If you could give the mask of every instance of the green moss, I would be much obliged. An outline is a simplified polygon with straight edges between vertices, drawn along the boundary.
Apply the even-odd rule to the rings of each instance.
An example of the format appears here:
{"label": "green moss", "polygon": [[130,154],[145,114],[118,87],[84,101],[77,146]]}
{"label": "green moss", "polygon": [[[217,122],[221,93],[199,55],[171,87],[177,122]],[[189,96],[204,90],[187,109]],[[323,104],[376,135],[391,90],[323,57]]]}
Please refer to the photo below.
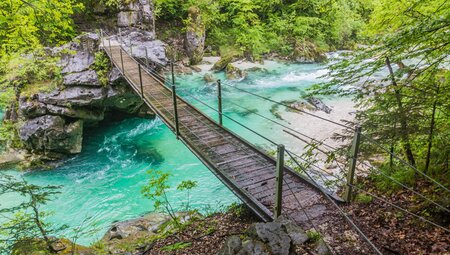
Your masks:
{"label": "green moss", "polygon": [[95,53],[95,60],[92,66],[93,68],[96,72],[98,76],[99,81],[102,86],[106,86],[109,84],[109,80],[108,75],[111,70],[111,63],[109,57],[102,51],[100,51]]}
{"label": "green moss", "polygon": [[161,248],[162,251],[174,251],[183,249],[191,246],[193,244],[190,242],[179,242],[172,245],[168,245]]}
{"label": "green moss", "polygon": [[355,201],[359,203],[367,204],[372,202],[373,201],[373,197],[369,195],[363,194],[357,194],[355,198]]}
{"label": "green moss", "polygon": [[310,230],[306,232],[307,235],[309,239],[309,241],[314,243],[321,239],[322,237],[320,233],[314,230]]}

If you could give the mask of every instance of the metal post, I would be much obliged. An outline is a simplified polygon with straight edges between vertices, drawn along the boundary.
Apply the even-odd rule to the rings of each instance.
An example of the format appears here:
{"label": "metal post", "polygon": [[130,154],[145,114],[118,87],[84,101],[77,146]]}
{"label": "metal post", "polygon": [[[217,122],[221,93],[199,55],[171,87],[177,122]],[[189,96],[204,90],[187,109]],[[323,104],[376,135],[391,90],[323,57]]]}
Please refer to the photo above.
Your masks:
{"label": "metal post", "polygon": [[123,62],[123,58],[122,49],[120,49],[120,54],[121,62],[122,70],[122,74],[125,74],[124,66]]}
{"label": "metal post", "polygon": [[148,51],[147,47],[145,47],[146,62],[146,67],[149,68],[148,52]]}
{"label": "metal post", "polygon": [[171,67],[172,81],[173,86],[175,83],[174,67],[174,66],[173,62],[171,62]]}
{"label": "metal post", "polygon": [[217,80],[218,97],[218,107],[219,119],[219,123],[222,127],[223,126],[223,122],[222,109],[222,101],[221,84],[221,79]]}
{"label": "metal post", "polygon": [[130,43],[130,55],[132,58],[132,45]]}
{"label": "metal post", "polygon": [[358,126],[355,129],[355,133],[352,144],[351,150],[351,154],[349,170],[347,176],[347,184],[344,195],[344,198],[346,202],[351,202],[353,189],[353,184],[356,166],[357,162],[357,158],[359,153],[359,149],[361,137],[361,128],[362,127]]}
{"label": "metal post", "polygon": [[140,84],[141,96],[143,100],[144,98],[143,84],[142,80],[141,65],[142,64],[138,64],[139,76],[140,82]]}
{"label": "metal post", "polygon": [[121,32],[121,28],[119,28],[119,37],[120,45],[122,42],[122,37]]}
{"label": "metal post", "polygon": [[174,116],[175,128],[176,138],[179,139],[179,126],[178,119],[177,104],[177,100],[175,84],[172,84],[172,92],[173,100],[174,112]]}
{"label": "metal post", "polygon": [[111,41],[110,37],[108,40],[109,42],[109,48],[110,52],[112,52]]}
{"label": "metal post", "polygon": [[279,217],[281,215],[282,207],[282,193],[283,181],[284,159],[284,153],[285,149],[284,145],[278,145],[277,152],[276,174],[276,187],[275,200],[274,217],[275,219]]}

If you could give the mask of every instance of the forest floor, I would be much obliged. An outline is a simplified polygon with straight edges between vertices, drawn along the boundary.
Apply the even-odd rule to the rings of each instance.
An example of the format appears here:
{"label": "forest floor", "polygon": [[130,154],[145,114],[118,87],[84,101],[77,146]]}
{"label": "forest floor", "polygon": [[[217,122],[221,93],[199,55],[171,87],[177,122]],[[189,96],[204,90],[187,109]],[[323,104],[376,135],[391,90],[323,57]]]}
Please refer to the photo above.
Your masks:
{"label": "forest floor", "polygon": [[[450,234],[442,229],[425,222],[378,199],[368,195],[360,195],[355,202],[345,208],[363,231],[381,250],[385,254],[450,254]],[[450,228],[450,214],[436,210],[432,205],[423,203],[419,198],[410,191],[404,189],[393,191],[388,195],[379,191],[370,180],[364,180],[364,188],[377,196],[387,201],[447,228]],[[432,197],[433,192],[428,184],[419,182],[416,186],[415,190],[427,195],[427,197]],[[440,202],[448,203],[448,197],[443,196]],[[435,196],[433,200],[437,201]]]}

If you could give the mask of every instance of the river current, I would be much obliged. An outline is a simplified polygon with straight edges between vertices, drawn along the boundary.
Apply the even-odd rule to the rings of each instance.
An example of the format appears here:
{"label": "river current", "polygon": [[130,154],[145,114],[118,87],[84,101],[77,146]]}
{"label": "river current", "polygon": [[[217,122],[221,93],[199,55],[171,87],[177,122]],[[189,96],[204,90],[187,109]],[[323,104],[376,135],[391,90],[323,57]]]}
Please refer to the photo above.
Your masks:
{"label": "river current", "polygon": [[[8,172],[22,176],[31,183],[42,185],[62,185],[61,194],[42,208],[54,212],[48,219],[55,224],[68,224],[70,228],[64,232],[69,238],[73,233],[73,229],[81,224],[89,228],[98,228],[96,234],[82,237],[78,242],[87,245],[101,238],[112,222],[134,218],[153,210],[152,203],[141,195],[140,189],[148,182],[148,169],[155,169],[171,173],[169,197],[176,209],[181,209],[186,196],[174,187],[183,180],[193,180],[198,182],[198,187],[191,192],[191,206],[205,213],[220,210],[238,200],[174,135],[158,118],[152,120],[133,118],[118,122],[103,124],[97,128],[85,130],[82,153],[67,160],[57,168],[49,171],[18,172],[13,170]],[[310,86],[321,81],[319,77],[326,73],[326,66],[317,64],[287,64],[267,61],[264,67],[268,71],[258,71],[250,72],[247,78],[241,81],[227,82],[223,73],[214,74],[216,78],[224,80],[223,91],[223,101],[224,113],[230,117],[245,124],[278,143],[282,143],[292,150],[301,153],[304,144],[283,131],[283,127],[278,126],[253,114],[254,111],[319,139],[323,139],[337,129],[323,122],[318,121],[242,92],[233,88],[235,86],[278,101],[298,100]],[[179,93],[196,106],[216,120],[218,114],[189,96],[193,95],[214,107],[217,107],[216,89],[215,85],[208,85],[203,79],[204,72],[190,75],[180,75],[176,77]],[[346,117],[351,107],[349,100],[324,98],[324,102],[334,107],[332,113],[315,112],[321,116],[336,120]],[[224,125],[239,135],[263,148],[271,150],[276,149],[269,143],[228,119],[224,117]],[[0,206],[7,206],[15,201],[15,196],[9,196],[2,198]]]}

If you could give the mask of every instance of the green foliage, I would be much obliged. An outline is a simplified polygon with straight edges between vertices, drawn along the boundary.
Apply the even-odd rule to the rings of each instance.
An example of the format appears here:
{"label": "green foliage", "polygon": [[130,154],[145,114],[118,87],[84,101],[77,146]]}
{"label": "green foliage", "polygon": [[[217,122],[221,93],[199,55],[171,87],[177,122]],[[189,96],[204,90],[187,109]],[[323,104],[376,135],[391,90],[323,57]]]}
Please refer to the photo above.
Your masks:
{"label": "green foliage", "polygon": [[0,173],[0,196],[11,194],[18,194],[23,198],[12,206],[0,208],[0,215],[9,220],[0,226],[0,236],[7,241],[0,243],[0,253],[9,253],[17,242],[28,242],[37,238],[41,238],[45,243],[49,252],[54,252],[52,244],[54,240],[49,237],[67,228],[65,225],[54,227],[45,220],[52,212],[41,211],[40,207],[50,201],[55,195],[59,194],[59,186],[39,186],[31,184],[23,179],[19,179],[6,174]]}
{"label": "green foliage", "polygon": [[309,239],[308,241],[311,242],[315,243],[316,242],[322,238],[321,234],[318,232],[314,230],[310,230],[306,231],[306,233]]}
{"label": "green foliage", "polygon": [[[443,0],[431,0],[397,1],[379,0],[374,2],[374,9],[366,33],[370,37],[368,41],[372,46],[359,49],[344,60],[334,65],[330,70],[331,82],[315,87],[313,93],[329,95],[352,96],[358,108],[355,122],[362,126],[365,134],[404,159],[410,165],[439,179],[444,185],[448,184],[449,140],[450,135],[449,122],[450,74],[448,53],[450,49],[449,37],[447,32],[450,27],[450,2]],[[382,162],[390,170],[385,173],[408,184],[414,183],[420,175],[412,173],[410,168],[394,158],[390,159],[386,152],[371,143],[364,143],[362,149],[366,156],[384,156],[386,162]],[[346,132],[339,137],[345,139],[351,137],[351,133]],[[403,167],[397,167],[398,163]]]}
{"label": "green foliage", "polygon": [[63,43],[72,38],[75,33],[73,21],[71,17],[76,11],[81,11],[84,5],[75,3],[73,0],[50,0],[46,1],[32,0],[28,1],[16,0],[0,0],[0,56],[8,55],[17,52],[26,52],[32,50],[41,46],[58,45]]}
{"label": "green foliage", "polygon": [[285,2],[278,0],[221,0],[217,1],[209,0],[196,1],[192,0],[156,0],[157,17],[165,21],[189,24],[187,11],[189,7],[196,6],[200,9],[203,22],[207,30],[207,45],[212,46],[215,52],[222,46],[230,47],[237,51],[239,55],[257,59],[266,53],[273,52],[288,56],[292,53],[297,44],[306,41],[310,41],[324,49],[331,48],[340,48],[351,47],[358,38],[358,34],[369,14],[372,7],[369,0],[338,0],[334,1],[322,0],[300,0]]}
{"label": "green foliage", "polygon": [[106,54],[105,52],[101,51],[95,53],[95,60],[92,66],[92,67],[96,72],[101,85],[106,86],[109,84],[109,80],[108,75],[111,69],[111,63],[109,58]]}
{"label": "green foliage", "polygon": [[21,148],[22,144],[20,140],[17,127],[17,123],[15,123],[11,121],[3,121],[0,126],[0,152],[2,149],[9,148]]}
{"label": "green foliage", "polygon": [[179,242],[174,244],[165,246],[160,249],[163,251],[174,251],[183,249],[187,247],[189,247],[193,244],[190,242]]}
{"label": "green foliage", "polygon": [[[178,220],[176,213],[167,195],[167,193],[170,188],[168,184],[169,179],[171,174],[156,170],[149,170],[148,173],[150,177],[149,183],[142,188],[141,192],[144,196],[152,201],[154,206],[155,210],[161,210],[165,212],[170,216],[177,226],[178,227],[182,227]],[[188,212],[191,210],[190,205],[190,191],[198,186],[196,181],[187,180],[182,182],[177,186],[177,190],[186,192],[186,198],[184,203],[183,201],[184,210]]]}
{"label": "green foliage", "polygon": [[373,197],[372,196],[360,193],[361,194],[357,194],[355,198],[355,201],[359,203],[367,204],[372,202],[373,201]]}

